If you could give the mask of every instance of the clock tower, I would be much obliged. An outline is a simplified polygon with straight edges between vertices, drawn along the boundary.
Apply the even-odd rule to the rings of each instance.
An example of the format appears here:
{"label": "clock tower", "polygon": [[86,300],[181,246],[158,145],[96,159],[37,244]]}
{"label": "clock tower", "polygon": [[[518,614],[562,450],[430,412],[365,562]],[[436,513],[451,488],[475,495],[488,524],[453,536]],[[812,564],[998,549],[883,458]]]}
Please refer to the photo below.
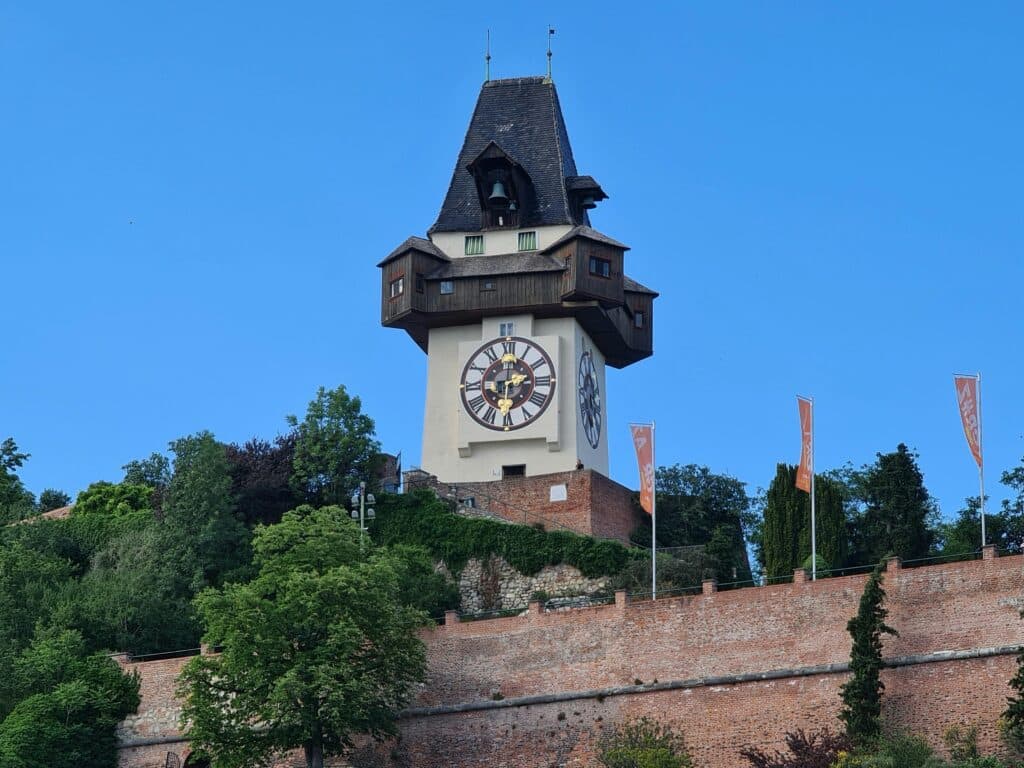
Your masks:
{"label": "clock tower", "polygon": [[404,329],[427,355],[427,377],[421,467],[444,484],[479,483],[573,471],[581,466],[608,476],[607,369],[624,367],[652,355],[653,301],[657,294],[623,274],[627,246],[591,227],[590,213],[607,195],[592,176],[578,174],[554,83],[545,77],[488,80],[482,87],[439,216],[424,238],[410,237],[378,264],[382,275],[382,325]]}

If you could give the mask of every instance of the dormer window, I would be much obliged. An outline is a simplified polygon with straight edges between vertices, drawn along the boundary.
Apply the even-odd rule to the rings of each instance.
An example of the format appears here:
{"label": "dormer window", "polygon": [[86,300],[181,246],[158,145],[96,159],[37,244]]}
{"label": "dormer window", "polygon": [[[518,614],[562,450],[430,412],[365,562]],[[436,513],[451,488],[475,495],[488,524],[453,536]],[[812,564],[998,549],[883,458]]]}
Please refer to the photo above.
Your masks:
{"label": "dormer window", "polygon": [[401,276],[390,282],[390,298],[396,298],[400,296],[404,293],[404,276]]}
{"label": "dormer window", "polygon": [[533,198],[533,184],[522,166],[493,141],[466,167],[475,179],[481,212],[481,225],[485,228],[500,228],[507,229],[519,227],[522,216],[531,209]]}

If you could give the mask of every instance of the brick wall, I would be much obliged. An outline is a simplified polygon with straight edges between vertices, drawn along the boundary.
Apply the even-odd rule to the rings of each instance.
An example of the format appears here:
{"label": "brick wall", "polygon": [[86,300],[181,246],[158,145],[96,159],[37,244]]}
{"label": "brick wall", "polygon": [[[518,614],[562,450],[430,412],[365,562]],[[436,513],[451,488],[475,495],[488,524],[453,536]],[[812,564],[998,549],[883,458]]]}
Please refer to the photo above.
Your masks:
{"label": "brick wall", "polygon": [[[525,477],[512,477],[488,482],[449,484],[420,471],[406,472],[404,478],[406,489],[429,488],[442,498],[450,498],[460,503],[460,513],[485,515],[520,524],[543,524],[547,530],[565,529],[600,538],[616,539],[628,545],[630,532],[641,520],[631,501],[633,491],[590,469],[572,471]],[[565,500],[551,501],[552,487],[565,486]],[[472,498],[472,508],[465,503]]]}
{"label": "brick wall", "polygon": [[[609,726],[631,716],[646,714],[683,729],[698,767],[733,768],[742,764],[736,752],[743,746],[781,747],[785,730],[837,724],[839,686],[845,681],[850,642],[844,624],[855,612],[866,577],[849,577],[723,592],[631,603],[620,592],[616,604],[546,613],[535,604],[522,616],[463,623],[454,620],[426,633],[430,678],[418,702],[402,719],[402,740],[379,751],[379,759],[409,766],[588,766],[595,740]],[[898,665],[885,670],[884,716],[893,724],[921,734],[940,747],[943,729],[957,723],[978,724],[982,748],[996,748],[995,720],[1003,708],[1015,662],[1012,650],[1024,640],[1024,624],[1018,614],[1024,602],[1024,558],[1016,556],[909,569],[890,567],[885,580],[890,621],[901,637],[885,639],[885,657]],[[169,705],[162,697],[169,662],[153,667],[155,682],[144,685],[144,707]],[[142,766],[125,749],[121,766]],[[141,714],[151,729],[166,720]],[[144,681],[150,665],[141,664]]]}

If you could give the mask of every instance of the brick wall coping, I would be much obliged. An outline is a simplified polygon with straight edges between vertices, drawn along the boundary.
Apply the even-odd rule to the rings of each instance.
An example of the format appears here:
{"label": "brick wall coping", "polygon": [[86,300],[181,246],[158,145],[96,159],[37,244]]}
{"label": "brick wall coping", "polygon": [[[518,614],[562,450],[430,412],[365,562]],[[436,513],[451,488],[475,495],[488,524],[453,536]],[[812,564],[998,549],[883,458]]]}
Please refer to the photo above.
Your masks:
{"label": "brick wall coping", "polygon": [[[577,700],[639,694],[653,692],[728,685],[850,672],[849,662],[843,662],[761,672],[717,676],[635,685],[618,686],[571,692],[525,696],[496,700],[486,700],[449,705],[411,708],[402,711],[398,718],[411,718],[566,702]],[[1024,645],[1011,645],[954,651],[942,651],[883,659],[883,668],[889,668],[1017,654],[1024,649]]]}

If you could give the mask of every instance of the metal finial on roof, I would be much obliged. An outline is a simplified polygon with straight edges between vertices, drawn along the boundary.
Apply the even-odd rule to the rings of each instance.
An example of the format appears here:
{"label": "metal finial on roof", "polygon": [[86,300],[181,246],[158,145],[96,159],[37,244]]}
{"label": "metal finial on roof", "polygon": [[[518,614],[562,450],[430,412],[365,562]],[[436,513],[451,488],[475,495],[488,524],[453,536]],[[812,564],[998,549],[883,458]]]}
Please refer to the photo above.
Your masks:
{"label": "metal finial on roof", "polygon": [[549,25],[547,39],[548,43],[547,52],[547,81],[551,83],[552,77],[552,60],[551,39],[555,33],[555,29]]}
{"label": "metal finial on roof", "polygon": [[490,33],[488,28],[487,33],[487,39],[485,61],[485,82],[490,82],[490,62],[491,58],[490,49]]}

